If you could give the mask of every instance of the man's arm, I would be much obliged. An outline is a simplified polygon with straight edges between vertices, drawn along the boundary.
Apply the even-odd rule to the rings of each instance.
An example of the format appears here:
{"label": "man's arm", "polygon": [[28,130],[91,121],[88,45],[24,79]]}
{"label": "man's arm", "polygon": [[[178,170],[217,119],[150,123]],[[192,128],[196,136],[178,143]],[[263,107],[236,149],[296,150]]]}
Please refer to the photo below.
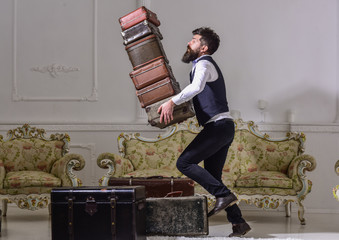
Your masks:
{"label": "man's arm", "polygon": [[[195,71],[195,75],[192,83],[185,87],[180,93],[175,96],[170,100],[161,105],[158,109],[158,113],[160,114],[160,123],[165,122],[165,124],[169,123],[173,118],[173,110],[175,105],[179,105],[184,102],[188,101],[198,94],[203,90],[205,86],[207,81],[215,80],[218,76],[216,70],[212,64],[212,63],[203,60],[197,63]],[[210,74],[212,70],[213,74]],[[208,69],[211,68],[213,69]]]}

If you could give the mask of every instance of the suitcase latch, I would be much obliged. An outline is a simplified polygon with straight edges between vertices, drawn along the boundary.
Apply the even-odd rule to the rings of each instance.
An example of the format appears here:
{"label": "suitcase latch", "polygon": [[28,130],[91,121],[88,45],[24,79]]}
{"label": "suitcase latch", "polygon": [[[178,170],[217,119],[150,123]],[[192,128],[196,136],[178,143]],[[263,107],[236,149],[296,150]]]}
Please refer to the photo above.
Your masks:
{"label": "suitcase latch", "polygon": [[86,199],[85,213],[86,212],[91,216],[93,216],[97,211],[97,204],[94,197],[90,196]]}

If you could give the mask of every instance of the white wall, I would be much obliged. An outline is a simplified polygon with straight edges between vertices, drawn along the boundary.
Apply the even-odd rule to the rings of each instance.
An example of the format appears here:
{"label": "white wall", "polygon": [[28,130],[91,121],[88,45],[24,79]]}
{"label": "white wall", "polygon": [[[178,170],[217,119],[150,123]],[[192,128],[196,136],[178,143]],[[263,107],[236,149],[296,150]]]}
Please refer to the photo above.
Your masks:
{"label": "white wall", "polygon": [[[339,211],[339,206],[330,191],[339,181],[333,170],[334,164],[338,158],[339,126],[335,121],[337,115],[338,89],[338,47],[339,5],[337,0],[183,0],[122,0],[1,0],[0,8],[0,134],[5,134],[7,130],[23,123],[45,128],[49,132],[68,132],[71,137],[71,151],[83,154],[86,159],[86,168],[80,175],[86,185],[94,185],[104,172],[96,167],[96,156],[103,151],[117,152],[116,138],[122,132],[140,132],[155,137],[160,131],[146,125],[145,115],[137,102],[133,85],[128,75],[132,68],[122,42],[118,18],[144,4],[157,14],[161,22],[160,30],[164,36],[163,44],[176,78],[183,87],[187,85],[190,65],[184,64],[180,60],[192,35],[190,31],[201,26],[210,26],[221,36],[221,45],[214,57],[223,71],[231,110],[239,110],[244,120],[261,121],[261,116],[256,104],[260,98],[269,102],[266,114],[266,123],[261,124],[262,129],[273,134],[279,134],[288,129],[305,131],[307,138],[306,152],[314,155],[318,162],[317,170],[309,174],[314,183],[313,191],[305,201],[306,208],[316,211]],[[36,71],[52,64],[56,67],[64,66],[70,72],[43,73]],[[295,123],[287,125],[287,112],[290,108],[295,110]]]}
{"label": "white wall", "polygon": [[158,0],[151,3],[151,7],[156,11],[163,22],[161,28],[165,37],[164,42],[171,62],[178,80],[187,85],[187,74],[189,66],[184,67],[180,59],[191,36],[191,32],[195,27],[210,26],[218,32],[221,38],[221,46],[215,56],[226,77],[228,98],[232,109],[239,109],[245,119],[259,119],[257,104],[258,99],[263,99],[269,102],[267,117],[268,121],[277,122],[286,122],[286,111],[291,108],[295,109],[297,122],[330,122],[334,120],[336,107],[336,60],[337,34],[336,1],[330,0],[321,1],[317,0],[306,0],[302,1],[286,0],[271,1],[267,0],[228,0],[224,1],[212,0],[207,2],[202,0],[192,1],[174,1]]}

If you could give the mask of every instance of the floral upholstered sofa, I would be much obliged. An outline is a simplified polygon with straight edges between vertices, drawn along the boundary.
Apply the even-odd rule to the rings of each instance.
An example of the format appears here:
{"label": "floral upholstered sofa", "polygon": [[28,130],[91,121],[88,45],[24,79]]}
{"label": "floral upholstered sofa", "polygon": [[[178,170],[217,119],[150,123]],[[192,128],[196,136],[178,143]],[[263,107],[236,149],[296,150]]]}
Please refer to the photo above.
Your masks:
{"label": "floral upholstered sofa", "polygon": [[[291,202],[295,202],[299,207],[298,214],[301,224],[305,224],[303,200],[311,190],[312,183],[307,177],[305,171],[313,171],[317,165],[315,160],[311,155],[303,154],[304,150],[305,135],[301,133],[287,133],[286,137],[279,139],[272,139],[266,134],[262,134],[254,122],[245,122],[238,118],[235,122],[236,127],[235,138],[229,150],[223,171],[222,180],[238,197],[239,201],[244,201],[249,204],[253,204],[260,208],[275,209],[281,205],[285,205],[286,215],[290,217]],[[155,139],[141,137],[139,133],[129,134],[121,134],[118,138],[119,154],[105,153],[100,154],[97,160],[98,166],[102,168],[108,168],[108,172],[100,180],[100,184],[107,185],[110,177],[143,177],[156,176],[179,177],[183,175],[176,169],[176,160],[185,148],[200,130],[194,117],[184,122],[171,126],[166,133],[160,135]],[[206,194],[210,200],[213,199],[200,185],[196,184],[195,189],[195,194]]]}
{"label": "floral upholstered sofa", "polygon": [[50,199],[50,192],[52,188],[63,186],[79,186],[80,181],[73,172],[73,170],[80,170],[84,168],[85,162],[82,156],[78,154],[66,154],[69,150],[68,146],[70,139],[69,134],[53,134],[46,138],[44,129],[37,129],[26,124],[21,127],[8,131],[6,139],[0,134],[0,198],[2,201],[3,215],[6,215],[8,202],[14,202],[19,207],[23,209],[36,210],[48,206]]}

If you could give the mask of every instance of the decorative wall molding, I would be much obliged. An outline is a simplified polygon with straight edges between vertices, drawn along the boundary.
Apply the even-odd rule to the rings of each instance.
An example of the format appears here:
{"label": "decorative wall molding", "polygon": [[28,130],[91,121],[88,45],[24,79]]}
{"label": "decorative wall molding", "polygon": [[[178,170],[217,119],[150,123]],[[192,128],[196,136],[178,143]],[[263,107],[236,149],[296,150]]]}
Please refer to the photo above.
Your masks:
{"label": "decorative wall molding", "polygon": [[80,71],[80,69],[76,67],[69,67],[59,64],[54,63],[49,65],[41,67],[40,66],[31,68],[31,71],[43,73],[49,73],[51,77],[55,78],[57,77],[59,73],[67,73],[76,71]]}
{"label": "decorative wall molding", "polygon": [[[74,124],[67,123],[63,124],[57,123],[45,123],[29,122],[30,125],[45,129],[48,132],[52,131],[55,132],[120,132],[133,132],[137,131],[144,132],[161,132],[166,131],[144,124],[124,124],[92,123],[72,123]],[[22,122],[20,123],[13,124],[0,123],[0,131],[6,132],[10,129],[14,129],[26,123]]]}
{"label": "decorative wall molding", "polygon": [[[82,170],[87,172],[87,173],[85,177],[86,178],[80,178],[84,184],[84,182],[86,183],[90,182],[90,183],[95,185],[98,184],[98,179],[96,179],[96,174],[95,169],[97,168],[96,161],[96,153],[95,148],[96,150],[96,144],[94,143],[85,143],[87,144],[82,143],[78,143],[72,144],[72,142],[69,146],[71,151],[69,152],[72,152],[72,149],[76,148],[85,149],[89,151],[90,155],[90,159],[85,159],[85,164],[86,162],[85,168],[87,169]],[[77,172],[74,173],[78,176]],[[89,173],[86,171],[88,171],[89,168]],[[79,172],[80,174],[83,172]]]}
{"label": "decorative wall molding", "polygon": [[[57,132],[124,132],[165,132],[167,129],[159,129],[146,124],[130,124],[108,123],[101,123],[99,122],[95,123],[73,122],[62,123],[58,122],[28,122],[30,125],[40,127],[44,129],[48,132],[52,131]],[[282,133],[290,131],[309,133],[339,133],[339,124],[328,123],[320,124],[288,124],[282,123],[280,124],[258,124],[260,131],[265,132],[280,132]],[[0,123],[0,131],[7,132],[8,129],[13,129],[23,125],[27,122],[6,123]]]}
{"label": "decorative wall molding", "polygon": [[[17,43],[18,19],[17,21],[18,13],[17,15],[18,0],[14,0],[13,13],[13,67],[12,90],[12,101],[69,101],[87,101],[91,102],[94,101],[98,101],[98,90],[97,67],[97,0],[93,0],[93,73],[91,87],[91,92],[89,96],[77,97],[30,97],[21,95],[18,88],[17,69],[18,69],[17,64],[18,57],[17,54]],[[39,67],[34,67],[30,69],[33,71],[38,71],[36,72],[44,71],[49,72],[51,76],[55,78],[58,72],[79,71],[79,68],[71,68],[67,67],[57,64],[50,64],[52,65],[45,66],[41,68]]]}

